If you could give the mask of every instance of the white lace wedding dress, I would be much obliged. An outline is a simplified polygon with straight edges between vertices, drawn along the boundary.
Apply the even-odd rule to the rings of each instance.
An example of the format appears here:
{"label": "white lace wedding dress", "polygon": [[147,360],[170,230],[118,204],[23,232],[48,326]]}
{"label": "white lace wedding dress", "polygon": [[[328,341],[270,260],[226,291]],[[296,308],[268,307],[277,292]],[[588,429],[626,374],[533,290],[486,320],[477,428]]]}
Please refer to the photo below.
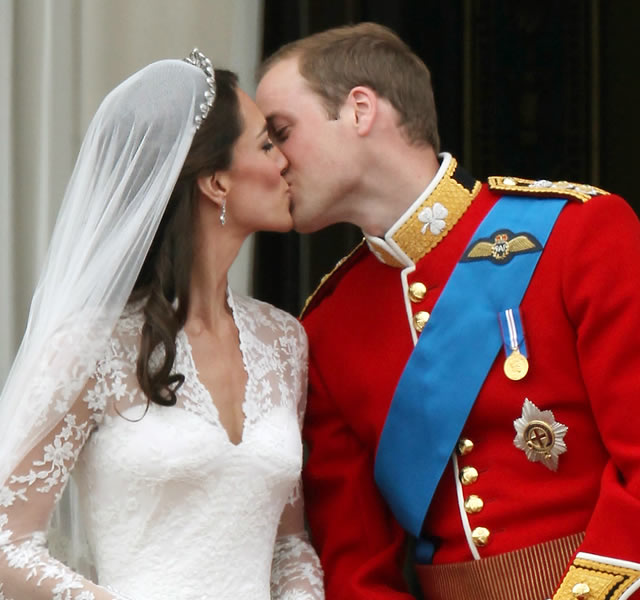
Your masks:
{"label": "white lace wedding dress", "polygon": [[[265,303],[229,294],[229,298],[240,339],[240,346],[248,379],[243,407],[245,418],[242,440],[234,446],[221,424],[213,399],[200,381],[185,331],[178,332],[175,371],[186,376],[176,406],[165,407],[152,403],[145,414],[146,401],[138,386],[135,369],[142,316],[135,312],[122,317],[112,337],[108,351],[70,411],[64,415],[57,429],[31,452],[0,491],[0,600],[81,600],[121,598],[136,600],[304,600],[319,600],[323,597],[321,568],[300,524],[302,502],[299,485],[302,456],[300,431],[306,388],[307,345],[303,329],[293,317]],[[53,558],[47,549],[45,530],[72,469],[94,575],[92,582]],[[59,345],[70,343],[61,335]]]}

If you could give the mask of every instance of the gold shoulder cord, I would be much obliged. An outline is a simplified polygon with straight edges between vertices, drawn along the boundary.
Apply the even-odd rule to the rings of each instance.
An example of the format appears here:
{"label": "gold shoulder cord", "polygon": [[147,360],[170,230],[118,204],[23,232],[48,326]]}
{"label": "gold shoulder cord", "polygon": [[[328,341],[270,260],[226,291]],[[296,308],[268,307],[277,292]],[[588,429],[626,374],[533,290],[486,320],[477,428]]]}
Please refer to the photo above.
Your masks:
{"label": "gold shoulder cord", "polygon": [[330,272],[324,275],[316,288],[306,300],[299,316],[299,320],[303,318],[312,301],[317,295],[322,288],[328,281],[344,264],[347,261],[358,251],[365,242],[364,237],[349,253],[341,259],[338,262]]}
{"label": "gold shoulder cord", "polygon": [[525,195],[545,197],[569,197],[584,202],[595,196],[602,195],[607,195],[610,193],[592,185],[562,181],[534,180],[515,177],[492,176],[488,178],[489,188],[496,191],[501,191],[518,195]]}

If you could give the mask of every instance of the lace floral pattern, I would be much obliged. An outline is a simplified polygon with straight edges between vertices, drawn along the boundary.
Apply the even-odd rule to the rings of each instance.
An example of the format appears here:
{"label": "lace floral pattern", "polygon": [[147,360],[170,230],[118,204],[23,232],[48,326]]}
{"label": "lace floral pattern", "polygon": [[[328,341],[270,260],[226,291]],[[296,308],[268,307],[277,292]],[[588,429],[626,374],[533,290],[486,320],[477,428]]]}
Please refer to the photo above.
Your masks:
{"label": "lace floral pattern", "polygon": [[322,570],[317,555],[312,551],[307,534],[284,536],[277,539],[272,567],[271,588],[272,598],[277,598],[283,600],[312,600],[323,597],[323,585]]}
{"label": "lace floral pattern", "polygon": [[[292,535],[278,535],[278,528],[291,532],[291,522],[301,523],[302,500],[299,486],[302,452],[300,429],[305,407],[307,346],[303,330],[293,317],[257,300],[229,296],[248,380],[243,405],[245,423],[241,443],[232,445],[220,421],[214,399],[200,380],[185,331],[178,334],[175,371],[185,375],[185,384],[178,390],[176,407],[164,407],[154,404],[148,407],[134,375],[142,317],[135,310],[122,316],[105,352],[79,397],[61,403],[72,407],[62,414],[57,428],[36,444],[0,490],[0,600],[27,597],[33,600],[175,599],[198,600],[209,598],[319,600],[323,597],[322,576],[318,560],[303,531]],[[49,555],[45,533],[53,510],[72,474],[79,493],[81,515],[96,581],[90,581]],[[70,381],[65,393],[77,387]],[[50,400],[55,410],[55,394]]]}
{"label": "lace floral pattern", "polygon": [[[33,467],[40,468],[40,470],[31,469],[27,475],[13,475],[10,480],[11,483],[25,484],[30,487],[42,479],[42,484],[35,488],[37,492],[47,493],[55,488],[61,490],[70,475],[70,470],[76,459],[90,432],[90,422],[76,424],[76,414],[66,414],[63,419],[63,427],[61,432],[55,436],[53,442],[44,446],[44,455],[42,459],[33,462]],[[3,488],[3,494],[8,498],[13,494],[19,495],[24,499],[26,488],[19,488],[14,492],[8,488]],[[13,504],[12,500],[8,505]]]}

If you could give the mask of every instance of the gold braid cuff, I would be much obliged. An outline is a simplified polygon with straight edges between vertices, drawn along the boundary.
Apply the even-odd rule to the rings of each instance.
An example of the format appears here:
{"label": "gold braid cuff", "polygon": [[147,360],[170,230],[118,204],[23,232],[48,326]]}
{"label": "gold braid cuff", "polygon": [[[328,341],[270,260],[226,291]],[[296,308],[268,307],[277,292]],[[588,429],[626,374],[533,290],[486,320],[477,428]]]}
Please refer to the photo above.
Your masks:
{"label": "gold braid cuff", "polygon": [[564,578],[558,590],[552,600],[620,600],[627,590],[640,579],[640,570],[618,566],[607,563],[576,557]]}

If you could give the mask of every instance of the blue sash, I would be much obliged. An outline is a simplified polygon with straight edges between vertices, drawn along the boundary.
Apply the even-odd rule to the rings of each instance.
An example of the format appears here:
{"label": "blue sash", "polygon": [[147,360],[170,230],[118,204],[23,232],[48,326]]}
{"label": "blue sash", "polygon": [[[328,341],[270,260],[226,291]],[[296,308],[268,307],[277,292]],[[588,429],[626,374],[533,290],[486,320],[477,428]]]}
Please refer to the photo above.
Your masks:
{"label": "blue sash", "polygon": [[461,261],[457,264],[439,298],[398,383],[379,442],[375,464],[375,480],[398,521],[407,531],[418,538],[435,489],[451,456],[469,413],[502,344],[498,315],[502,310],[519,307],[544,246],[566,199],[546,199],[523,197],[503,197],[494,206],[477,229],[464,256],[479,244],[486,249],[497,232],[509,231],[515,235],[525,232],[539,242],[535,249],[513,254],[507,259],[496,260],[489,254],[485,259]]}

